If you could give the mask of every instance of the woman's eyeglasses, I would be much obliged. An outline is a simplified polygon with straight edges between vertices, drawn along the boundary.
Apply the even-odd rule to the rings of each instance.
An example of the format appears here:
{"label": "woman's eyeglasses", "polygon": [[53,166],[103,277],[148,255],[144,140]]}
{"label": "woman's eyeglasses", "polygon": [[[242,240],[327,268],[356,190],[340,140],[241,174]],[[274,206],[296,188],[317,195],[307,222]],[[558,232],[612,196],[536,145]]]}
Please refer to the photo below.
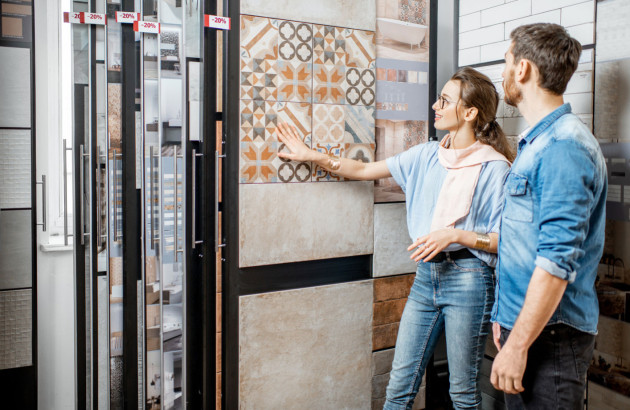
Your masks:
{"label": "woman's eyeglasses", "polygon": [[436,102],[438,106],[439,109],[444,109],[444,107],[448,104],[456,103],[455,101],[451,101],[447,99],[440,94]]}

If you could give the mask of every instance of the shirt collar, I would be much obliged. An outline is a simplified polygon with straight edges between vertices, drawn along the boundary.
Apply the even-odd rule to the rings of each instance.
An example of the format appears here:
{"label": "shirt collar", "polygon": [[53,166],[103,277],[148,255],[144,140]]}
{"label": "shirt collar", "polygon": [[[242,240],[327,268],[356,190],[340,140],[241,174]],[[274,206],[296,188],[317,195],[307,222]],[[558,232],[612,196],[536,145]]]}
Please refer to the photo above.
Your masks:
{"label": "shirt collar", "polygon": [[530,143],[539,135],[544,131],[554,122],[560,117],[571,112],[571,107],[569,103],[565,103],[557,108],[538,122],[537,124],[527,130],[523,133],[523,137],[519,145],[526,143]]}

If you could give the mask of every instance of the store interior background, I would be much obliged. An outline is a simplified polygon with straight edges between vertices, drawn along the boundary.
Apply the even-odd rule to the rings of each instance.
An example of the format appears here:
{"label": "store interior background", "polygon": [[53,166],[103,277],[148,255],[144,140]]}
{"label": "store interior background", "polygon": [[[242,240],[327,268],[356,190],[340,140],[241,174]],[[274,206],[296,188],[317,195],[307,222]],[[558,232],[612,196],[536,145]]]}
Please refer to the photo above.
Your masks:
{"label": "store interior background", "polygon": [[[388,183],[328,182],[314,183],[316,170],[309,170],[313,182],[293,186],[267,181],[247,181],[239,174],[240,206],[249,238],[242,231],[239,267],[368,254],[374,255],[372,277],[367,280],[240,296],[239,305],[239,346],[239,403],[242,408],[255,408],[262,402],[276,408],[333,408],[320,401],[325,396],[332,406],[346,400],[347,408],[366,409],[382,406],[398,323],[413,276],[413,264],[402,263],[408,241],[403,204],[393,202]],[[625,26],[630,14],[624,0],[440,0],[436,21],[436,83],[439,90],[458,66],[472,65],[492,78],[500,92],[503,53],[509,48],[509,32],[518,25],[533,22],[552,22],[564,25],[586,48],[564,98],[604,145],[630,142],[630,49],[625,42],[630,32]],[[37,232],[37,303],[38,395],[39,409],[75,409],[75,311],[72,246],[63,245],[61,158],[61,76],[60,26],[64,2],[34,0],[35,37],[36,161],[36,175],[49,175],[48,216],[52,229]],[[629,170],[630,150],[617,148],[606,151],[610,168],[617,171],[610,180],[609,201],[618,212],[607,223],[605,253],[600,269],[598,291],[602,313],[588,391],[589,409],[630,409],[630,233],[629,214],[630,184],[623,179]],[[344,239],[345,248],[331,242],[299,253],[298,259],[285,259],[293,247],[302,246],[287,232],[273,231],[272,242],[260,214],[279,212],[272,206],[292,194],[310,198],[337,195],[353,202],[353,209],[338,209],[327,217],[340,222],[345,215],[357,222],[348,233],[361,236],[364,241],[356,244]],[[346,14],[355,14],[356,30],[376,31],[375,15],[394,17],[390,1],[376,0],[372,9],[361,0],[342,2]],[[241,1],[241,14],[313,22],[297,8],[288,8],[285,1],[270,2]],[[527,126],[517,110],[501,104],[496,117],[512,140]],[[379,160],[379,133],[395,132],[395,122],[376,121],[372,144],[357,143],[365,155]],[[489,342],[484,363],[484,406],[492,406],[501,396],[487,383],[494,350]],[[311,225],[322,223],[312,212],[321,209],[331,210],[333,206],[325,201],[305,206],[300,220]],[[319,366],[330,362],[331,354],[335,356],[334,379],[321,380]],[[426,389],[422,387],[415,408],[425,408]],[[387,203],[373,203],[373,192],[381,190]],[[418,5],[419,1],[399,0],[399,7]],[[288,247],[281,253],[272,253],[279,241]],[[376,103],[364,100],[363,109],[377,108]],[[296,403],[294,391],[300,386],[312,386],[302,390]],[[325,24],[343,26],[331,16]],[[217,366],[217,386],[221,380],[221,361]],[[221,291],[218,287],[217,305],[221,311]],[[238,16],[232,23],[233,30],[239,30]]]}

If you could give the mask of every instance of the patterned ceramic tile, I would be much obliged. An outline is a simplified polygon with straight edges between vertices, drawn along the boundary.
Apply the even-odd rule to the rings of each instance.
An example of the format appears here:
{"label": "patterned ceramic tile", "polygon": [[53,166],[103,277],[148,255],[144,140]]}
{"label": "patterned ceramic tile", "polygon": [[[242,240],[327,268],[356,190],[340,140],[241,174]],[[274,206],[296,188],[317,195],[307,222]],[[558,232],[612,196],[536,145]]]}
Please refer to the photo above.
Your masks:
{"label": "patterned ceramic tile", "polygon": [[280,61],[277,62],[278,72],[278,86],[277,101],[311,102],[312,98],[312,64],[295,61]]}
{"label": "patterned ceramic tile", "polygon": [[312,44],[313,36],[313,28],[311,24],[293,22],[289,21],[282,21],[279,25],[279,39],[278,48],[279,58],[283,60],[298,60],[302,62],[311,62],[313,54]]}
{"label": "patterned ceramic tile", "polygon": [[313,102],[319,103],[345,104],[345,99],[344,85],[345,83],[345,66],[341,65],[335,65],[315,64],[313,71]]}
{"label": "patterned ceramic tile", "polygon": [[346,68],[346,79],[345,86],[346,90],[345,97],[346,103],[352,105],[361,105],[372,106],[375,102],[375,82],[376,78],[374,69],[362,69],[351,67],[353,68]]}
{"label": "patterned ceramic tile", "polygon": [[344,29],[338,27],[318,25],[313,25],[314,35],[313,42],[314,64],[339,65],[345,65],[347,57],[346,54],[346,40],[343,33]]}
{"label": "patterned ceramic tile", "polygon": [[241,59],[241,99],[276,100],[277,96],[278,79],[277,64],[275,60],[256,59]]}
{"label": "patterned ceramic tile", "polygon": [[340,143],[344,142],[345,134],[345,110],[343,105],[313,104],[313,143],[326,142]]}
{"label": "patterned ceramic tile", "polygon": [[365,163],[374,162],[375,160],[375,144],[364,144],[346,143],[344,148],[343,157],[351,159]]}
{"label": "patterned ceramic tile", "polygon": [[255,101],[241,101],[241,166],[240,179],[241,183],[301,182],[310,182],[311,164],[306,162],[298,163],[279,158],[277,152],[285,150],[284,144],[280,143],[277,138],[276,129],[278,122],[286,122],[295,126],[307,145],[311,147],[311,105],[307,103],[302,103]]}
{"label": "patterned ceramic tile", "polygon": [[[342,157],[344,153],[344,148],[345,144],[341,143],[330,143],[322,142],[320,143],[315,143],[312,148],[317,151],[329,155],[333,155],[337,157]],[[327,181],[340,181],[344,179],[340,176],[324,169],[316,165],[314,165],[312,174],[314,182]]]}
{"label": "patterned ceramic tile", "polygon": [[371,31],[345,29],[344,32],[345,41],[346,59],[345,65],[349,67],[368,68],[375,68],[375,58],[376,54],[375,49],[375,33]]}
{"label": "patterned ceramic tile", "polygon": [[350,142],[371,144],[375,143],[375,130],[374,107],[345,105],[345,140]]}
{"label": "patterned ceramic tile", "polygon": [[274,60],[278,58],[278,45],[279,33],[278,35],[279,20],[253,16],[241,15],[241,59],[248,59],[257,58]]}

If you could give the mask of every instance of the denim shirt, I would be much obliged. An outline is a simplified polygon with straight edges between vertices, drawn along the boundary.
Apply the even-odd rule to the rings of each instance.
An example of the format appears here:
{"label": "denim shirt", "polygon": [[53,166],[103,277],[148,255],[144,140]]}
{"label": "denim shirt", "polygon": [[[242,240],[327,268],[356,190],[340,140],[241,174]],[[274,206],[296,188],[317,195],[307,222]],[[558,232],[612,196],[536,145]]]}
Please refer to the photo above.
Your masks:
{"label": "denim shirt", "polygon": [[508,329],[512,329],[523,305],[529,283],[536,265],[555,277],[568,281],[568,285],[558,307],[547,325],[564,323],[586,333],[596,334],[599,310],[595,286],[598,265],[603,251],[605,224],[605,205],[607,189],[606,166],[599,144],[587,127],[572,112],[569,104],[564,104],[548,115],[526,133],[519,143],[517,157],[506,180],[504,209],[502,215],[498,255],[496,295],[491,320]]}

